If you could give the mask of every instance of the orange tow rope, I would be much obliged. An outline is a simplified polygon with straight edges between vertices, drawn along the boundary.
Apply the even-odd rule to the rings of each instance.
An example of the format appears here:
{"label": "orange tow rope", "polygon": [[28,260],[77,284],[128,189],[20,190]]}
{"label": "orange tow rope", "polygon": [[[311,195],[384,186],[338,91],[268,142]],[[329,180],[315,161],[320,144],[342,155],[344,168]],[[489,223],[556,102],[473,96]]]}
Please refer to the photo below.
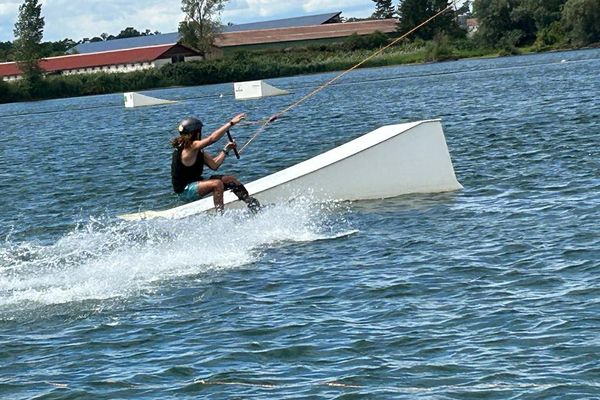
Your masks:
{"label": "orange tow rope", "polygon": [[363,60],[352,67],[342,72],[327,82],[318,87],[294,103],[267,119],[250,139],[240,148],[239,153],[242,153],[246,147],[256,139],[256,137],[265,130],[267,126],[276,120],[280,117],[306,101],[347,74],[356,69],[383,52],[430,22],[450,9],[455,6],[456,0],[453,4],[449,4],[446,8],[442,10],[391,42],[387,45],[379,49]]}

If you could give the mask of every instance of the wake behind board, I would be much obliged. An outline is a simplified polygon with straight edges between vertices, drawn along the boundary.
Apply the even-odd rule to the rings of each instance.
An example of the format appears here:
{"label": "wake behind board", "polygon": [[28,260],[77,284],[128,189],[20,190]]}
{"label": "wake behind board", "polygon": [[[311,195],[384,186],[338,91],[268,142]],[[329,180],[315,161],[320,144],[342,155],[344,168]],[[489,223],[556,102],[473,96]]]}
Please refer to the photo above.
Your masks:
{"label": "wake behind board", "polygon": [[358,229],[351,229],[353,230],[341,231],[343,232],[333,233],[328,235],[324,234],[308,239],[308,238],[303,240],[302,238],[296,240],[296,242],[316,242],[332,240],[340,239],[349,237],[360,232]]}
{"label": "wake behind board", "polygon": [[[284,202],[303,194],[316,201],[381,199],[412,193],[434,193],[458,190],[463,188],[456,178],[440,120],[426,120],[415,122],[384,126],[333,149],[268,176],[264,177],[245,185],[249,193],[263,204]],[[171,209],[120,215],[121,219],[132,221],[160,218],[179,219],[214,209],[212,196]],[[224,196],[225,209],[246,207],[228,190]]]}

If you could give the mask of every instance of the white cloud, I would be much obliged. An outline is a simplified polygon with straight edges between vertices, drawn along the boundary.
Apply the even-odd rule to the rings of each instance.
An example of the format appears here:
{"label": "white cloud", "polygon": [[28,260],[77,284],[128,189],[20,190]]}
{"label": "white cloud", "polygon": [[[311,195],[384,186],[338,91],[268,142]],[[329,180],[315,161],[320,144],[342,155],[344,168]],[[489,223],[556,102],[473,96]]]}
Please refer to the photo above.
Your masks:
{"label": "white cloud", "polygon": [[340,5],[340,1],[336,0],[311,0],[303,2],[303,9],[308,12],[316,12],[325,9],[329,9],[338,11],[342,11],[359,6],[364,6],[365,2],[364,0],[347,0],[343,2],[343,5]]}
{"label": "white cloud", "polygon": [[[88,1],[85,8],[80,7],[72,1],[53,1],[55,3],[62,3],[60,8],[57,4],[54,8],[46,7],[46,31],[45,40],[58,40],[62,38],[69,37],[75,40],[79,40],[85,37],[90,38],[104,33],[117,34],[126,27],[132,27],[141,31],[148,29],[164,33],[176,31],[179,22],[183,16],[177,0],[168,1],[152,0],[141,1],[139,0],[126,2],[118,1]],[[65,10],[70,18],[61,18]],[[60,24],[54,24],[57,20]]]}
{"label": "white cloud", "polygon": [[280,0],[230,0],[227,4],[224,10],[223,17],[224,21],[236,23],[242,23],[252,21],[258,21],[277,16],[302,11],[301,4],[290,4]]}
{"label": "white cloud", "polygon": [[0,0],[0,16],[7,15],[16,15],[18,12],[18,8],[21,3],[20,1],[4,0]]}
{"label": "white cloud", "polygon": [[0,41],[9,41],[13,39],[13,29],[17,18],[19,5],[22,3],[19,1],[12,1],[0,0]]}
{"label": "white cloud", "polygon": [[[41,0],[43,15],[45,19],[44,41],[54,41],[70,38],[77,41],[85,37],[94,37],[104,33],[117,34],[126,27],[133,27],[141,31],[148,29],[165,33],[177,31],[178,24],[183,18],[180,0],[87,0],[83,1],[69,0]],[[344,16],[367,16],[374,10],[373,0],[316,0],[296,1],[274,0],[230,0],[225,6],[221,19],[224,23],[231,22],[236,24],[322,13],[342,11]],[[8,0],[0,0],[0,41],[13,40],[13,28],[17,18],[18,8],[22,1]]]}

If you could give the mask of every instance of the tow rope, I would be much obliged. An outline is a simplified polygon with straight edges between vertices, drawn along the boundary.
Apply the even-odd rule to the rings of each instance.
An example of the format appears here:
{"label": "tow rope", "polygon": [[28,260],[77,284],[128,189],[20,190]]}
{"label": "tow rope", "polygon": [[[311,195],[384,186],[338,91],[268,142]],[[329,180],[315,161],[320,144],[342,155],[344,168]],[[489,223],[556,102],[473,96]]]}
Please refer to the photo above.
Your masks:
{"label": "tow rope", "polygon": [[[445,8],[401,36],[395,39],[385,46],[379,49],[363,60],[350,68],[342,72],[330,80],[315,89],[292,104],[268,118],[263,120],[262,124],[248,141],[239,149],[239,153],[241,153],[273,122],[296,107],[303,103],[350,72],[358,68],[370,60],[379,55],[405,38],[449,10],[454,7],[456,10],[456,0],[455,0]],[[247,124],[255,124],[261,121],[256,121]]]}

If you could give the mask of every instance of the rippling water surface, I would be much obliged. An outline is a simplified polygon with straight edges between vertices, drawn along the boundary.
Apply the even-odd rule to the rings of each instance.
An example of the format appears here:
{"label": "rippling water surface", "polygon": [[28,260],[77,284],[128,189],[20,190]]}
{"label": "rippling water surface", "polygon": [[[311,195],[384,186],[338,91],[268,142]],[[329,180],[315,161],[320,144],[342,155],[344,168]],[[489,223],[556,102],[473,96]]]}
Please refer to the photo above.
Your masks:
{"label": "rippling water surface", "polygon": [[[314,204],[309,198],[271,208],[254,218],[235,210],[222,217],[203,215],[179,221],[120,222],[115,215],[139,210],[167,208],[178,204],[170,190],[168,142],[182,116],[197,115],[212,129],[243,110],[254,120],[272,115],[333,76],[328,74],[269,80],[273,85],[292,91],[292,95],[237,103],[232,97],[232,84],[151,91],[147,94],[180,101],[173,105],[125,110],[120,94],[0,106],[0,399],[319,398],[498,398],[600,398],[600,389],[600,94],[600,50],[583,51],[355,71],[281,119],[254,141],[240,161],[230,158],[222,168],[247,182],[323,152],[382,125],[441,117],[458,179],[466,188],[454,193],[401,196],[394,199],[337,204]],[[256,131],[254,127],[236,127],[235,134],[242,143]]]}

